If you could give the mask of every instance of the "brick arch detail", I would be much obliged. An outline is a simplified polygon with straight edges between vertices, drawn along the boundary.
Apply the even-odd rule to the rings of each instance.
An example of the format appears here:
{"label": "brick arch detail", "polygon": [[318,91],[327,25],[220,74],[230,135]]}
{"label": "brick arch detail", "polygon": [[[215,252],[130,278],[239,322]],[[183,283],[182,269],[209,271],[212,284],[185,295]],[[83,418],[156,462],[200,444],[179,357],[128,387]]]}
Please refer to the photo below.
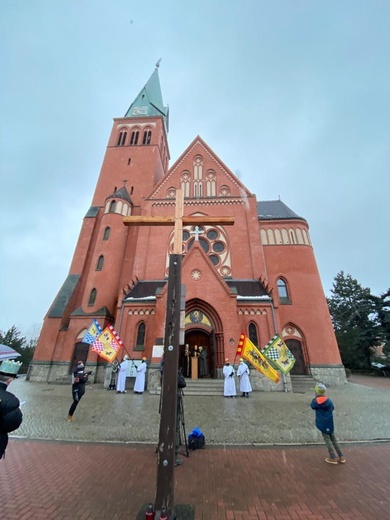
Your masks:
{"label": "brick arch detail", "polygon": [[[185,310],[186,314],[194,310],[199,310],[203,313],[208,316],[213,327],[211,334],[214,334],[215,338],[215,368],[221,368],[224,364],[225,355],[224,350],[224,338],[222,322],[218,313],[212,306],[203,300],[196,298],[187,302]],[[193,328],[204,329],[206,332],[206,327],[199,327],[199,324],[194,324],[194,327],[187,327],[186,331]]]}
{"label": "brick arch detail", "polygon": [[310,367],[310,357],[308,352],[306,339],[304,334],[300,328],[293,323],[289,322],[283,326],[281,330],[282,330],[281,334],[283,341],[290,340],[295,340],[300,343],[303,357],[306,368]]}

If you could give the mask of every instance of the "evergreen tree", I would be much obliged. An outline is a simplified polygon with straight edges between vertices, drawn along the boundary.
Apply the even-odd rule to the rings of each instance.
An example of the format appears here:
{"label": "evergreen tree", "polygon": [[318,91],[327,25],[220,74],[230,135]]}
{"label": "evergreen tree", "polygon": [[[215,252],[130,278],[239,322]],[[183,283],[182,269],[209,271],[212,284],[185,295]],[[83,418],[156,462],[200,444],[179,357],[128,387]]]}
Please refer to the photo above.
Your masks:
{"label": "evergreen tree", "polygon": [[26,373],[29,365],[33,357],[37,341],[36,337],[27,341],[26,337],[22,335],[21,331],[14,325],[6,332],[0,331],[0,343],[8,346],[12,348],[21,355],[15,360],[24,363],[19,371],[19,373]]}
{"label": "evergreen tree", "polygon": [[384,347],[383,351],[388,357],[390,354],[390,288],[378,298],[376,299],[376,303],[378,316],[381,326],[381,338],[384,343]]}
{"label": "evergreen tree", "polygon": [[371,295],[370,289],[364,288],[350,275],[340,271],[335,278],[331,292],[332,296],[327,299],[332,320],[343,363],[348,368],[371,368],[371,348],[378,343],[381,332],[381,327],[378,315],[376,298]]}

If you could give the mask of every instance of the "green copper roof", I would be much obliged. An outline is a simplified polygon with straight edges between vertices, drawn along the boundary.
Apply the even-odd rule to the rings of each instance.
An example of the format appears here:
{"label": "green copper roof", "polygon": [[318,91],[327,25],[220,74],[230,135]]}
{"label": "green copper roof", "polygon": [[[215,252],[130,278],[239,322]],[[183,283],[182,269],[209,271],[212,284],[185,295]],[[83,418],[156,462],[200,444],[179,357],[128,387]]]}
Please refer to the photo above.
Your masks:
{"label": "green copper roof", "polygon": [[124,117],[162,116],[163,116],[167,131],[168,131],[169,121],[169,107],[164,107],[161,90],[158,72],[158,68],[156,68],[147,82],[129,108]]}

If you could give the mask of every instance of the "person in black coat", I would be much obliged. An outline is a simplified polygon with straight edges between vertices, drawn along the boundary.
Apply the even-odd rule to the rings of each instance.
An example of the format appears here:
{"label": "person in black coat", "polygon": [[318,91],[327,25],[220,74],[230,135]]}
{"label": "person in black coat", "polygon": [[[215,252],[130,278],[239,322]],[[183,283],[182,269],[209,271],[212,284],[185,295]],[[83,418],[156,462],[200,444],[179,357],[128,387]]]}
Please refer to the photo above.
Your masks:
{"label": "person in black coat", "polygon": [[0,365],[0,459],[5,458],[5,451],[8,444],[8,434],[11,432],[16,430],[21,424],[23,419],[23,415],[21,411],[19,399],[7,389],[10,383],[17,377],[17,373],[22,363],[18,363],[10,360],[5,360]]}
{"label": "person in black coat", "polygon": [[85,392],[85,385],[88,380],[88,376],[92,374],[92,371],[86,372],[84,365],[82,361],[78,361],[75,369],[73,373],[72,389],[72,393],[73,401],[68,413],[67,420],[71,422],[76,420],[73,416],[77,406]]}

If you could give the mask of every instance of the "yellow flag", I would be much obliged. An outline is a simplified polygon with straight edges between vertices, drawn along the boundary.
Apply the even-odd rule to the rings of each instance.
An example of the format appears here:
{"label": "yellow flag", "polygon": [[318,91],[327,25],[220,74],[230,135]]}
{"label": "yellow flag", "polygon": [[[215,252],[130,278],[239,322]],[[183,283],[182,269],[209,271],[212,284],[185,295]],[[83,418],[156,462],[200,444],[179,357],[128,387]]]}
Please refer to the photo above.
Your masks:
{"label": "yellow flag", "polygon": [[262,354],[259,349],[255,346],[245,334],[241,334],[238,346],[236,355],[241,357],[245,359],[251,363],[257,371],[264,375],[273,381],[273,382],[278,383],[280,379],[280,373],[274,369],[268,361]]}
{"label": "yellow flag", "polygon": [[91,350],[96,351],[100,356],[104,358],[111,363],[116,357],[119,350],[123,345],[123,344],[113,327],[109,324],[104,330],[95,340],[92,345]]}

